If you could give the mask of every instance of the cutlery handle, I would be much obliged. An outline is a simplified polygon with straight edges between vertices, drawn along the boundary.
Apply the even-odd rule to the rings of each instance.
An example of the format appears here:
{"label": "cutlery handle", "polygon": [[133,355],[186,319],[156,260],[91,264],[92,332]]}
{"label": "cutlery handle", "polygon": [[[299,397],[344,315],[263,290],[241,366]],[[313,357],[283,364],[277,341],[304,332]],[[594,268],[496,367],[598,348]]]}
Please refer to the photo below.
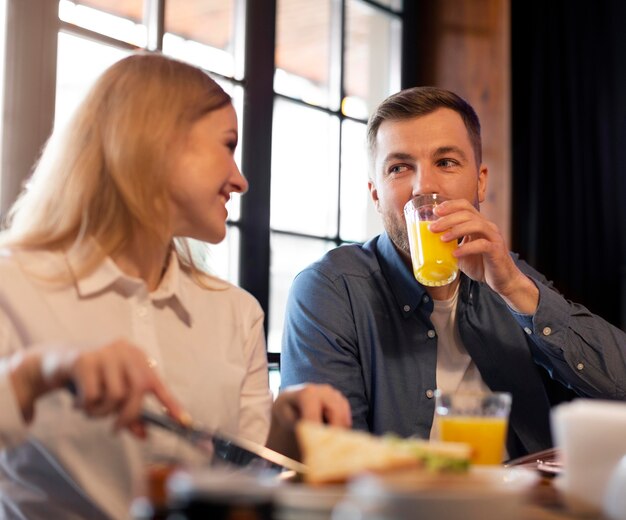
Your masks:
{"label": "cutlery handle", "polygon": [[[142,410],[140,414],[140,418],[143,422],[164,428],[175,433],[186,434],[186,428],[167,415],[146,410]],[[69,380],[63,387],[73,396],[78,397],[78,390],[74,381]]]}
{"label": "cutlery handle", "polygon": [[64,384],[65,389],[73,396],[77,398],[78,392],[77,388],[73,380],[71,380]]}
{"label": "cutlery handle", "polygon": [[143,422],[157,426],[175,433],[181,434],[186,436],[190,433],[188,429],[167,415],[150,411],[145,409],[140,412],[140,417]]}

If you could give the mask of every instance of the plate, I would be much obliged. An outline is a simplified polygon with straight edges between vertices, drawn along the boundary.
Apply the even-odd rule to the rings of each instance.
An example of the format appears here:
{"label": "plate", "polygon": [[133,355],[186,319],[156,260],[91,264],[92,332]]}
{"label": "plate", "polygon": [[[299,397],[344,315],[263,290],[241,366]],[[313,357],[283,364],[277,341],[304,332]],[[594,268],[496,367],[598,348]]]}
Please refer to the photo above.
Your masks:
{"label": "plate", "polygon": [[551,448],[537,452],[511,460],[504,465],[507,467],[523,467],[536,470],[542,477],[551,478],[562,474],[563,468],[560,451],[558,448]]}
{"label": "plate", "polygon": [[522,505],[530,489],[541,480],[535,471],[525,468],[473,467],[467,475],[436,475],[414,470],[382,475],[369,474],[360,476],[344,486],[312,486],[301,483],[286,483],[277,490],[275,500],[278,520],[289,520],[298,518],[323,519],[361,518],[370,515],[375,517],[404,519],[415,518],[418,510],[419,517],[434,520],[470,519],[495,520],[521,518]]}

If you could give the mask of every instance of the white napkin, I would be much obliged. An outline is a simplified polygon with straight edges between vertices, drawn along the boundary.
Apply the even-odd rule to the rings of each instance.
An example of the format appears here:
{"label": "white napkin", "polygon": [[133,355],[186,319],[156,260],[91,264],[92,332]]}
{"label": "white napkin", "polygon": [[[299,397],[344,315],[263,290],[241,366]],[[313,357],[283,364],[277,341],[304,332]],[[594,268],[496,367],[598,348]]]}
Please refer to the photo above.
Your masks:
{"label": "white napkin", "polygon": [[563,491],[567,506],[581,514],[599,514],[602,510],[609,479],[620,460],[626,453],[626,403],[610,401],[581,399],[568,403],[562,404],[553,409],[551,417],[556,444],[561,450],[564,466],[564,474],[558,478],[557,486]]}

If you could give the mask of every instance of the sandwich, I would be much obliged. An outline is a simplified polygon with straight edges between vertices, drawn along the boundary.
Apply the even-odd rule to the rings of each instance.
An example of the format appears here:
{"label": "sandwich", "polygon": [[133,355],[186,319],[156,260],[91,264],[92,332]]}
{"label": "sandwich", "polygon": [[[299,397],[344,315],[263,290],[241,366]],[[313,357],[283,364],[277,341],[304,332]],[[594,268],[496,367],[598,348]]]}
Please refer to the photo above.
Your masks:
{"label": "sandwich", "polygon": [[433,442],[417,439],[403,439],[391,436],[375,436],[366,432],[351,430],[305,421],[301,421],[296,427],[296,436],[303,460],[308,469],[304,476],[305,481],[316,484],[344,482],[356,475],[365,472],[383,473],[398,470],[416,470],[427,473],[463,473],[468,472],[471,448],[465,443]]}

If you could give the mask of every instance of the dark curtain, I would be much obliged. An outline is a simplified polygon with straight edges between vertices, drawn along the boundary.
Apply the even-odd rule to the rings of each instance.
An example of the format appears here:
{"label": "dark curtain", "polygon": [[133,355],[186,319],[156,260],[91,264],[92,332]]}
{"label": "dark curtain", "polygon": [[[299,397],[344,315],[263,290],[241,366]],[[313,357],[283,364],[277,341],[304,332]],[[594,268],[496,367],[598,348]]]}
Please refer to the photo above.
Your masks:
{"label": "dark curtain", "polygon": [[617,326],[626,329],[626,28],[626,2],[618,0],[574,1],[535,1],[511,0],[513,187],[513,213],[512,248],[554,282],[558,289],[568,298],[584,305]]}

